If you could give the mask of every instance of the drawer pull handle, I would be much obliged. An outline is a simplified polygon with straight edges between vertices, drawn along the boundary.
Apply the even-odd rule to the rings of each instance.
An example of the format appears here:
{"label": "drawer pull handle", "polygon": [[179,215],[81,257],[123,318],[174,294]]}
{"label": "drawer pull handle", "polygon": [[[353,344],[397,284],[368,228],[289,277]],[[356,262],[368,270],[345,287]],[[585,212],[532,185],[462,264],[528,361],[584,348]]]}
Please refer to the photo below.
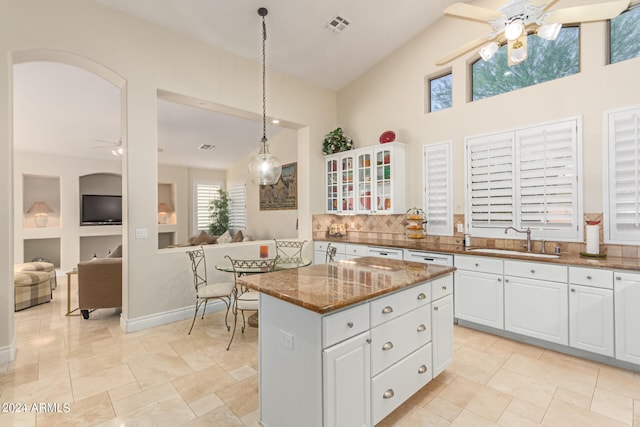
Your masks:
{"label": "drawer pull handle", "polygon": [[393,312],[393,308],[391,306],[387,306],[382,309],[382,314],[388,314]]}
{"label": "drawer pull handle", "polygon": [[420,293],[417,297],[418,300],[422,300],[426,298],[426,295],[424,293]]}
{"label": "drawer pull handle", "polygon": [[386,342],[382,347],[382,351],[383,349],[384,351],[392,349],[394,347],[392,342],[388,341],[390,342]]}
{"label": "drawer pull handle", "polygon": [[372,341],[371,338],[369,338],[365,341],[369,344],[371,344]]}
{"label": "drawer pull handle", "polygon": [[391,389],[387,389],[383,394],[383,398],[385,399],[389,399],[393,397],[394,395],[394,391]]}
{"label": "drawer pull handle", "polygon": [[498,278],[497,281],[500,282],[503,280],[500,278]]}
{"label": "drawer pull handle", "polygon": [[426,326],[424,324],[420,324],[417,328],[417,332],[422,332],[426,330]]}
{"label": "drawer pull handle", "polygon": [[616,276],[616,280],[622,280],[621,276]]}
{"label": "drawer pull handle", "polygon": [[435,306],[433,307],[435,311],[438,311],[439,309],[439,307],[437,306]]}
{"label": "drawer pull handle", "polygon": [[347,323],[348,328],[353,328],[354,324],[354,323],[350,321],[350,322]]}
{"label": "drawer pull handle", "polygon": [[590,280],[593,278],[589,275],[585,277],[587,278],[586,279]]}
{"label": "drawer pull handle", "polygon": [[533,274],[535,274],[535,270],[533,269],[532,269],[529,271]]}
{"label": "drawer pull handle", "polygon": [[575,288],[571,288],[571,290],[570,291],[575,293],[576,292]]}
{"label": "drawer pull handle", "polygon": [[428,369],[427,369],[426,365],[421,365],[418,369],[418,373],[421,374],[426,373]]}

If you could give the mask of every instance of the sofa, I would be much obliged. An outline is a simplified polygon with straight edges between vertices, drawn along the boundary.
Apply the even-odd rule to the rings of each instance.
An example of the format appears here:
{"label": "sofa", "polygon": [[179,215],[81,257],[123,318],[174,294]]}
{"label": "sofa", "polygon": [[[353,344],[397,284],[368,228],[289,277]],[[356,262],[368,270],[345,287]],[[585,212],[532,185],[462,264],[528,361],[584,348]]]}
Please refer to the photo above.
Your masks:
{"label": "sofa", "polygon": [[117,256],[118,248],[109,257],[80,262],[77,267],[78,275],[78,297],[79,307],[84,319],[88,319],[91,311],[101,308],[116,308],[122,306],[122,258]]}

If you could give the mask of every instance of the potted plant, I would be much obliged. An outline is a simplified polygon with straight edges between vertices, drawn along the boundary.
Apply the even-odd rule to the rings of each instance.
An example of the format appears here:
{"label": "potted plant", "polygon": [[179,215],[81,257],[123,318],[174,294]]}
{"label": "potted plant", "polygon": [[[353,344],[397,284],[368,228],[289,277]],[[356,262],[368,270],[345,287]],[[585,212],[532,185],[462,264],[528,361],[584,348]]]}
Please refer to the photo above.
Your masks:
{"label": "potted plant", "polygon": [[229,220],[230,216],[229,205],[229,200],[228,193],[220,188],[219,193],[219,198],[210,202],[209,209],[211,222],[209,226],[209,234],[215,236],[219,236],[229,229]]}
{"label": "potted plant", "polygon": [[343,133],[343,129],[339,127],[334,130],[328,133],[325,137],[323,143],[323,154],[331,154],[343,151],[351,150],[353,147],[353,142],[351,138]]}

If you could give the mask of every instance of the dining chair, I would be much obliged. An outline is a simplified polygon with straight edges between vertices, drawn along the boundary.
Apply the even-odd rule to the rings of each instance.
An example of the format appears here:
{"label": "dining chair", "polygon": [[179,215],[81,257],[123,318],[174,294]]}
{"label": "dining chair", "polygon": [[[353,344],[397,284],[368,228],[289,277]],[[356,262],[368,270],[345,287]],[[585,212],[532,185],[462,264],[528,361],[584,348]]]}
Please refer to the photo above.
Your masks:
{"label": "dining chair", "polygon": [[327,246],[325,258],[325,263],[334,262],[335,260],[335,256],[337,252],[337,247],[333,246],[329,243]]}
{"label": "dining chair", "polygon": [[196,302],[194,316],[188,335],[191,334],[200,306],[204,305],[202,316],[203,320],[206,310],[207,302],[212,299],[216,299],[221,300],[226,306],[225,323],[228,332],[231,329],[227,319],[231,305],[233,291],[235,287],[235,282],[225,282],[209,283],[207,277],[207,272],[205,254],[202,245],[198,250],[186,251],[190,258],[196,296]]}
{"label": "dining chair", "polygon": [[235,285],[233,291],[233,299],[232,312],[234,319],[233,331],[227,347],[227,351],[229,350],[235,335],[237,324],[238,312],[241,312],[243,324],[240,332],[244,333],[246,326],[246,320],[244,314],[245,311],[258,311],[259,307],[259,292],[253,291],[239,283],[238,279],[243,276],[249,274],[255,274],[273,272],[277,258],[265,259],[233,259],[227,255],[225,257],[230,261],[234,274]]}
{"label": "dining chair", "polygon": [[276,250],[276,263],[299,263],[302,258],[302,252],[304,245],[308,240],[300,241],[294,241],[280,240],[274,239]]}

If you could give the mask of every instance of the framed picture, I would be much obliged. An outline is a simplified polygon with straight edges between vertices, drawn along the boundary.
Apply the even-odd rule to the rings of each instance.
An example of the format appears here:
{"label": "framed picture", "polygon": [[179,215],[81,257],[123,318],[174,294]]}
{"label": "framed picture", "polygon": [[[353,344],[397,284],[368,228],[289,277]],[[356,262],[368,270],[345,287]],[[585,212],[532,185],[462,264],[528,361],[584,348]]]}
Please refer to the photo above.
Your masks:
{"label": "framed picture", "polygon": [[293,210],[297,209],[297,163],[290,163],[282,166],[282,171],[280,179],[276,184],[270,185],[260,185],[259,196],[260,210]]}

